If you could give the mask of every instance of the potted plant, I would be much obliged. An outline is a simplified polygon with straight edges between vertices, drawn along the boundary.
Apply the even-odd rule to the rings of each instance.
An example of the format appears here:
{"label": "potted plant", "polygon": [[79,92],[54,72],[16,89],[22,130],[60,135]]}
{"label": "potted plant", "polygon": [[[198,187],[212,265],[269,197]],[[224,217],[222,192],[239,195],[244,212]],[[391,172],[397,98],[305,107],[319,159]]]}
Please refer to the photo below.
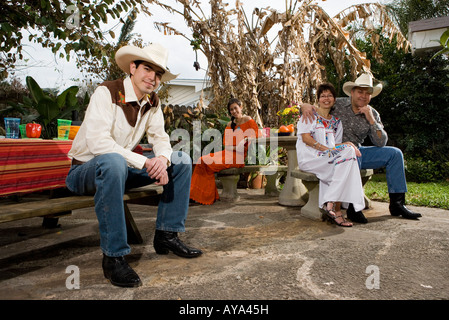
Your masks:
{"label": "potted plant", "polygon": [[278,135],[282,136],[283,135],[294,135],[296,122],[298,121],[300,115],[299,110],[297,103],[293,102],[293,103],[282,110],[278,111],[277,115],[280,117],[280,127],[278,131]]}
{"label": "potted plant", "polygon": [[[245,161],[245,165],[250,164],[268,165],[276,161],[278,164],[278,161],[271,158],[271,150],[270,146],[265,147],[264,145],[257,145],[257,151],[256,148],[256,144],[251,144],[248,151],[248,155]],[[265,187],[267,181],[265,175],[258,171],[248,173],[246,179],[248,188],[255,189],[260,189]],[[277,152],[282,148],[278,147]]]}

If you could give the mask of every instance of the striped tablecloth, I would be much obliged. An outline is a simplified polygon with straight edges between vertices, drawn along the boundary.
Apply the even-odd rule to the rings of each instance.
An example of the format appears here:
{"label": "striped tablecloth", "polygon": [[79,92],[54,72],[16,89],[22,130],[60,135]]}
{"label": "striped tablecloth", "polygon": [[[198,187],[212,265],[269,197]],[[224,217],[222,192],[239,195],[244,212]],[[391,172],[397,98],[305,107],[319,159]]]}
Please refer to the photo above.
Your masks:
{"label": "striped tablecloth", "polygon": [[65,179],[70,168],[71,163],[67,155],[72,145],[72,140],[66,140],[16,139],[0,139],[0,196],[33,192],[63,187],[65,187]]}

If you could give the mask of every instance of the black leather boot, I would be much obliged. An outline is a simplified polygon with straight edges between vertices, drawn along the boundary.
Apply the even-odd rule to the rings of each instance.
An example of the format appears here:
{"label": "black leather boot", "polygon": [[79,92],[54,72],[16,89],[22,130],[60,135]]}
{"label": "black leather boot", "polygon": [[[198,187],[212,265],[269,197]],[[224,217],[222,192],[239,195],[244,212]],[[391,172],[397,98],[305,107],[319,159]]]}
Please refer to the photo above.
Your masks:
{"label": "black leather boot", "polygon": [[398,216],[403,215],[401,216],[407,219],[416,219],[423,216],[421,214],[410,211],[405,205],[405,193],[391,193],[389,194],[390,200],[390,204],[389,206],[390,214],[394,216]]}
{"label": "black leather boot", "polygon": [[182,257],[188,258],[192,258],[200,256],[202,254],[202,250],[191,248],[185,245],[178,237],[176,232],[172,232],[159,230],[156,230],[153,244],[155,250],[157,254],[168,254],[170,250],[175,254]]}
{"label": "black leather boot", "polygon": [[104,275],[114,285],[122,287],[137,287],[142,285],[141,281],[139,277],[135,271],[129,266],[124,257],[110,257],[103,254],[103,260],[102,264]]}
{"label": "black leather boot", "polygon": [[364,224],[368,222],[367,218],[364,215],[362,211],[355,211],[355,210],[352,203],[351,204],[350,203],[346,212],[347,216],[347,218],[354,222],[362,223]]}

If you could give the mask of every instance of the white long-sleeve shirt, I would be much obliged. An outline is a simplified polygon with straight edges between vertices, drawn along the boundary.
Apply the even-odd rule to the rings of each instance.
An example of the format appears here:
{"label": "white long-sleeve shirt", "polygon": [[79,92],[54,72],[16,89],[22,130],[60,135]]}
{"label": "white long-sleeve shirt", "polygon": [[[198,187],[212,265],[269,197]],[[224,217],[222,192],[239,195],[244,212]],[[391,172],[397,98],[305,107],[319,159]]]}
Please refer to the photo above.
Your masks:
{"label": "white long-sleeve shirt", "polygon": [[[91,97],[83,122],[74,140],[68,156],[82,162],[87,162],[96,156],[108,153],[117,153],[122,155],[126,160],[129,166],[142,169],[147,158],[132,151],[139,143],[146,132],[148,143],[152,143],[155,156],[163,156],[169,160],[171,156],[172,150],[169,137],[164,128],[164,119],[159,98],[156,105],[148,108],[151,104],[148,96],[140,103],[135,94],[130,78],[128,77],[123,81],[124,93],[119,90],[111,89],[104,85],[100,85]],[[127,112],[134,109],[130,105],[130,102],[137,111]],[[142,116],[142,109],[148,109]],[[116,88],[117,82],[112,82]]]}

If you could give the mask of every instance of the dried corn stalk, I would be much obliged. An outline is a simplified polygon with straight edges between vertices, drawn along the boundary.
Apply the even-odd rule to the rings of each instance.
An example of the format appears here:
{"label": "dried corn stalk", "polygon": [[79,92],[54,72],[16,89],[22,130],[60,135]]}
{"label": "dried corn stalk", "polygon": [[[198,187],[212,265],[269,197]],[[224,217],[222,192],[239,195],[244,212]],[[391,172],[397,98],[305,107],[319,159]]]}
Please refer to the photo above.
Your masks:
{"label": "dried corn stalk", "polygon": [[[235,9],[226,9],[227,4],[220,0],[210,0],[210,15],[206,16],[198,0],[177,0],[185,7],[182,12],[163,5],[168,10],[182,15],[187,25],[201,42],[201,50],[208,60],[208,75],[211,81],[214,99],[210,104],[209,108],[223,108],[230,96],[239,97],[246,105],[248,114],[255,118],[260,126],[264,124],[273,126],[278,124],[277,111],[292,102],[310,102],[314,100],[314,88],[326,79],[324,64],[325,59],[328,54],[334,63],[340,78],[345,76],[344,62],[349,60],[351,76],[355,79],[358,73],[362,71],[370,72],[370,61],[366,59],[366,54],[358,50],[354,43],[354,35],[347,31],[346,27],[358,21],[361,26],[358,30],[371,38],[374,47],[375,58],[381,59],[378,46],[379,39],[375,29],[376,24],[382,26],[382,33],[391,39],[396,35],[398,44],[403,50],[408,50],[410,45],[390,18],[385,7],[374,3],[351,6],[332,18],[318,5],[309,0],[305,1],[291,1],[286,7],[286,12],[281,13],[269,8],[254,9],[251,21],[256,18],[256,24],[250,24],[239,0],[236,1]],[[160,29],[171,34],[181,34],[166,24],[157,24]],[[280,27],[280,31],[270,40],[270,31],[276,26]]]}

